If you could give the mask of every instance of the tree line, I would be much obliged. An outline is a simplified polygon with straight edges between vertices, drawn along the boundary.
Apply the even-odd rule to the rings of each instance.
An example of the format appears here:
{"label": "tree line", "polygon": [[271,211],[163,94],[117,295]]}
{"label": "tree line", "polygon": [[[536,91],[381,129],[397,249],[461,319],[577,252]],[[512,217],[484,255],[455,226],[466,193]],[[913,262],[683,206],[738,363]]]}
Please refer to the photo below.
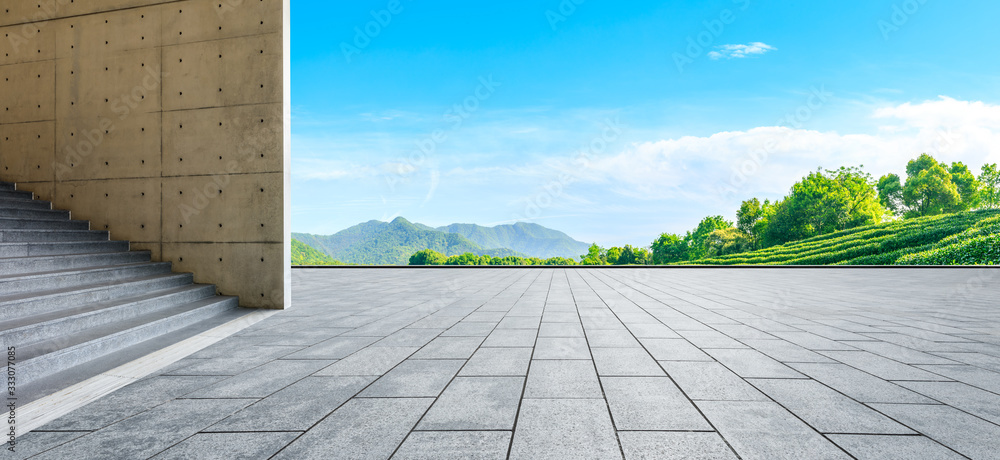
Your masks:
{"label": "tree line", "polygon": [[719,216],[705,217],[694,230],[683,235],[664,233],[651,244],[652,264],[662,264],[696,260],[762,249],[820,235],[901,218],[905,219],[959,212],[983,208],[1000,208],[1000,173],[996,164],[985,164],[977,178],[964,163],[956,162],[949,165],[938,161],[926,153],[907,163],[905,181],[895,174],[887,174],[876,180],[861,167],[842,167],[836,170],[816,170],[794,185],[787,196],[774,202],[755,198],[743,201],[737,212],[736,223]]}
{"label": "tree line", "polygon": [[418,252],[410,257],[410,265],[639,265],[677,263],[753,251],[834,232],[900,219],[908,219],[982,209],[1000,209],[1000,170],[995,163],[983,165],[978,178],[963,162],[943,163],[926,153],[907,163],[905,180],[895,174],[887,174],[876,180],[860,166],[826,170],[820,168],[793,185],[788,195],[775,201],[753,198],[743,201],[736,213],[735,223],[719,215],[704,217],[696,228],[683,234],[663,233],[647,249],[628,245],[606,249],[596,244],[590,246],[588,253],[580,256],[580,261],[557,257],[543,260],[539,258],[478,256],[468,253],[449,257],[429,249]]}

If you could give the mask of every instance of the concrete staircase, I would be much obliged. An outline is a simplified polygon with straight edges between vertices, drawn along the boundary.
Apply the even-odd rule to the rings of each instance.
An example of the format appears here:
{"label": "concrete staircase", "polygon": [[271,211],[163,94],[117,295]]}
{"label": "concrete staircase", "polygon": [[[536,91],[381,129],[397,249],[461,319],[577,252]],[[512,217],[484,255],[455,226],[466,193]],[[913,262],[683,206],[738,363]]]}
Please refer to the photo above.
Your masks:
{"label": "concrete staircase", "polygon": [[16,346],[16,373],[18,386],[37,384],[43,387],[27,393],[44,393],[46,388],[59,388],[104,371],[166,345],[179,341],[246,313],[238,307],[238,298],[218,296],[214,286],[194,284],[191,273],[172,273],[170,263],[151,262],[149,251],[129,251],[129,241],[110,241],[109,232],[90,230],[88,221],[71,220],[69,211],[53,210],[50,202],[35,200],[31,192],[18,191],[13,183],[0,182],[0,341],[5,349]]}

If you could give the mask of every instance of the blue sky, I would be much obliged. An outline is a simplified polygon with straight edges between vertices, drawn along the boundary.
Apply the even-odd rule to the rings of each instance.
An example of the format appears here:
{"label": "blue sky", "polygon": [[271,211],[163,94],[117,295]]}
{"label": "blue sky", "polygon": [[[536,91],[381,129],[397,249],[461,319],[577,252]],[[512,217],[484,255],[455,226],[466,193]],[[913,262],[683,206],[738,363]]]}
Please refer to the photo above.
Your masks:
{"label": "blue sky", "polygon": [[370,219],[387,220],[399,215],[424,224],[535,222],[602,245],[648,245],[659,233],[689,231],[703,216],[720,214],[731,219],[743,198],[781,198],[795,181],[816,168],[863,164],[873,176],[902,171],[907,160],[925,151],[947,161],[964,161],[976,170],[985,162],[1000,162],[1000,30],[995,25],[1000,3],[988,1],[947,2],[940,0],[809,2],[748,0],[658,1],[555,0],[490,2],[397,0],[339,2],[296,0],[292,3],[292,231],[329,234]]}

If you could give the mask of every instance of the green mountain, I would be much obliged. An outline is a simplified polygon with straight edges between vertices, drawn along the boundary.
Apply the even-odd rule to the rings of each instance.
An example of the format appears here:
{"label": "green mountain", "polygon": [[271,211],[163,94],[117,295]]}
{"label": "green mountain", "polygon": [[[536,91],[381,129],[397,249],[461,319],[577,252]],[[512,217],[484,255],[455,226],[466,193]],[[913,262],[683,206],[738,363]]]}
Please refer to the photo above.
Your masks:
{"label": "green mountain", "polygon": [[412,254],[424,249],[432,249],[446,255],[459,255],[467,252],[479,255],[489,255],[497,257],[525,255],[506,248],[485,248],[456,233],[442,232],[423,225],[411,223],[400,216],[391,222],[371,221],[354,226],[332,235],[318,235],[293,233],[292,237],[338,260],[353,264],[388,265],[407,265]]}
{"label": "green mountain", "polygon": [[343,265],[342,263],[319,251],[295,239],[292,239],[291,250],[291,265]]}
{"label": "green mountain", "polygon": [[552,257],[577,258],[581,255],[587,253],[590,245],[573,239],[564,233],[559,231],[547,228],[537,224],[520,222],[510,225],[501,225],[493,227],[485,227],[473,224],[454,224],[436,228],[440,231],[459,234],[484,248],[508,248],[535,257],[546,259]]}

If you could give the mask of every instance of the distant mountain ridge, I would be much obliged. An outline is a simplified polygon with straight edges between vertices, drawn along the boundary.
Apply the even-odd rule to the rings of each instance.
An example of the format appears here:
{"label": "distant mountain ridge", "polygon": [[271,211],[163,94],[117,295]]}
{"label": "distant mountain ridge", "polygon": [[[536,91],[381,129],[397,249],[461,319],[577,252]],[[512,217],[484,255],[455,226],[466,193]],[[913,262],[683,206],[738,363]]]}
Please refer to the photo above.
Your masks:
{"label": "distant mountain ridge", "polygon": [[520,223],[493,227],[485,227],[473,224],[454,224],[436,229],[398,217],[390,222],[370,221],[359,224],[332,235],[317,235],[294,232],[291,237],[343,263],[385,265],[406,265],[413,253],[425,249],[432,249],[447,255],[459,255],[467,252],[479,255],[489,255],[495,257],[513,256],[546,258],[553,257],[578,257],[586,252],[589,245],[572,239],[564,233],[535,224]]}
{"label": "distant mountain ridge", "polygon": [[480,226],[475,224],[454,224],[436,228],[440,231],[460,234],[482,247],[491,248],[508,248],[531,256],[545,259],[552,257],[576,258],[587,253],[590,245],[573,239],[563,232],[547,228],[537,224],[519,222],[514,224],[489,227]]}

